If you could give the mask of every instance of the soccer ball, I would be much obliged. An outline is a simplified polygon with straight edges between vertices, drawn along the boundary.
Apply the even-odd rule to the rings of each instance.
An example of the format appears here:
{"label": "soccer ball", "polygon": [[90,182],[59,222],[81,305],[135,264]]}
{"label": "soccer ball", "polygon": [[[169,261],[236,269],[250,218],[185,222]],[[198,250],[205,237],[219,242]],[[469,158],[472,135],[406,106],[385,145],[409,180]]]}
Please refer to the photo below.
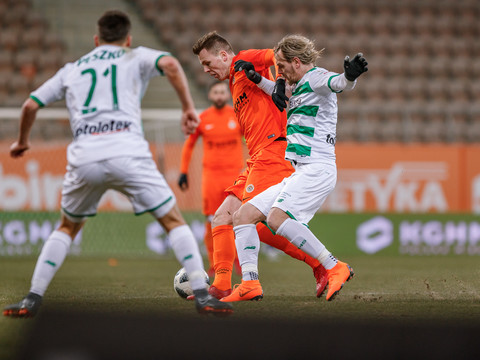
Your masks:
{"label": "soccer ball", "polygon": [[[174,278],[174,289],[177,294],[181,297],[185,299],[189,296],[193,295],[193,291],[191,287],[187,272],[186,272],[185,268],[181,268],[176,274]],[[210,286],[210,281],[207,273],[204,271],[205,282],[208,288],[209,284]]]}

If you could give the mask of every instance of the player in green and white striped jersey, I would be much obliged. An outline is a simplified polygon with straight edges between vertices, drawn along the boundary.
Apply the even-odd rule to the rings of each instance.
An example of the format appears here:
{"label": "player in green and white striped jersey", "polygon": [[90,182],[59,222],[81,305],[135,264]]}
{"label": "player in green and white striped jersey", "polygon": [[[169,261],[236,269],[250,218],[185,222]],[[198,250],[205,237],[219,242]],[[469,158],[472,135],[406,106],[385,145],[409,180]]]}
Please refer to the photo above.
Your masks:
{"label": "player in green and white striped jersey", "polygon": [[[357,54],[351,62],[349,57],[345,57],[343,74],[334,73],[315,66],[316,59],[321,55],[321,51],[316,50],[312,41],[300,35],[288,35],[279,42],[274,50],[280,78],[274,83],[264,78],[257,85],[270,95],[281,112],[288,107],[286,159],[291,161],[295,169],[294,173],[280,183],[269,188],[241,207],[233,216],[236,245],[243,275],[242,286],[248,289],[248,281],[258,279],[258,249],[259,243],[255,228],[257,222],[266,220],[272,230],[288,239],[301,250],[320,261],[327,271],[328,285],[327,300],[332,300],[344,285],[354,274],[350,266],[336,259],[306,226],[325,200],[335,187],[337,176],[335,157],[336,125],[337,121],[337,93],[354,88],[358,76],[368,70],[367,63],[362,54]],[[285,93],[287,87],[290,98]]]}

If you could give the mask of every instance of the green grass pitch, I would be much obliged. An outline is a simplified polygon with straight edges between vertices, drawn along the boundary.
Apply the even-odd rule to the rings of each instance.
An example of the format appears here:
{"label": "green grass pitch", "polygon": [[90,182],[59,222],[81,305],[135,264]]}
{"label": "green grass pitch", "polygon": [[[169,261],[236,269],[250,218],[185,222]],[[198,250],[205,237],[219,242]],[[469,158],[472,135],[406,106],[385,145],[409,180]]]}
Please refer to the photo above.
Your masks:
{"label": "green grass pitch", "polygon": [[[377,256],[356,255],[342,258],[354,268],[356,275],[344,288],[333,302],[315,298],[315,284],[312,272],[307,265],[283,256],[274,262],[262,257],[259,266],[264,292],[264,301],[235,303],[233,316],[222,321],[279,321],[285,323],[296,321],[327,323],[331,321],[343,321],[388,322],[401,325],[410,325],[430,322],[470,324],[478,329],[480,322],[480,270],[478,257],[433,257]],[[171,316],[181,318],[204,318],[196,313],[193,303],[180,298],[173,290],[173,277],[180,266],[171,255],[165,257],[119,258],[116,266],[112,266],[106,257],[87,258],[79,257],[69,257],[60,269],[46,294],[41,312],[59,309],[75,312],[141,315],[148,314],[152,316],[167,313]],[[31,257],[3,258],[0,262],[0,272],[2,279],[0,287],[0,302],[2,307],[18,300],[27,293],[36,258]],[[38,319],[13,319],[0,316],[0,359],[14,359],[17,350],[23,346],[26,336]],[[235,275],[233,281],[240,282],[239,276]]]}

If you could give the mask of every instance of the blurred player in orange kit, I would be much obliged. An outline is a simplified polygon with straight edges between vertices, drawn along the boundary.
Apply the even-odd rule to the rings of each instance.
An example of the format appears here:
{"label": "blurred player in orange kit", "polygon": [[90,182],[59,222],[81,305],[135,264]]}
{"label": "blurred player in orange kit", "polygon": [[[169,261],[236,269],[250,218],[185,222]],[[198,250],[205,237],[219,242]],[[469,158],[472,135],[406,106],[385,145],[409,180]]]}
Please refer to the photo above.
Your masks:
{"label": "blurred player in orange kit", "polygon": [[[233,213],[239,209],[242,204],[294,172],[289,162],[284,159],[286,147],[286,114],[279,111],[270,97],[255,85],[264,77],[274,81],[270,68],[275,65],[273,49],[253,50],[245,50],[236,55],[230,43],[216,32],[210,32],[197,40],[192,49],[202,65],[205,72],[221,81],[228,79],[238,122],[245,138],[250,157],[247,161],[247,169],[240,175],[232,186],[226,189],[228,195],[216,212],[212,221],[213,234],[215,279],[209,290],[210,294],[220,299],[231,294],[231,275],[236,251],[232,218]],[[295,258],[306,262],[313,270],[316,281],[316,294],[319,298],[323,293],[327,284],[327,279],[325,270],[318,260],[304,253],[286,239],[274,234],[264,224],[260,223],[256,227],[261,241],[277,248]],[[251,297],[247,291],[242,300],[260,300],[264,295]],[[252,66],[256,71],[250,71]]]}
{"label": "blurred player in orange kit", "polygon": [[214,273],[214,253],[211,222],[216,211],[226,197],[225,189],[233,184],[235,180],[245,166],[243,155],[242,135],[235,114],[233,107],[227,104],[230,97],[228,86],[226,82],[213,82],[209,88],[208,97],[212,105],[200,114],[200,123],[195,132],[188,137],[183,146],[180,172],[181,172],[178,182],[179,187],[184,191],[188,189],[189,185],[188,170],[193,150],[198,137],[203,137],[202,208],[202,212],[206,217],[204,242],[206,247],[210,266],[208,272],[211,277]]}

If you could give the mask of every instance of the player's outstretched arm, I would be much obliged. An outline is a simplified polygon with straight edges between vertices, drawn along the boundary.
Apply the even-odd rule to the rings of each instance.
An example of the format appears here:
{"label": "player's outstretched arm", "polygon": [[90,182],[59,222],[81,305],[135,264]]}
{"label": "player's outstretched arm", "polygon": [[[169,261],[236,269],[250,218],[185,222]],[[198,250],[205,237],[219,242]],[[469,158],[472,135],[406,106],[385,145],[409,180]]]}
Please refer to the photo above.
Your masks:
{"label": "player's outstretched arm", "polygon": [[256,84],[261,83],[259,82],[263,79],[261,75],[255,71],[255,69],[254,65],[250,62],[242,60],[237,60],[234,64],[234,68],[235,72],[241,71],[243,70],[249,80]]}
{"label": "player's outstretched arm", "polygon": [[174,88],[179,98],[182,105],[182,112],[181,126],[185,135],[193,134],[199,123],[199,119],[194,107],[194,103],[190,91],[184,70],[178,61],[178,60],[170,56],[164,56],[159,59],[157,64],[159,68],[161,68]]}
{"label": "player's outstretched arm", "polygon": [[20,128],[18,140],[11,145],[10,150],[10,156],[13,158],[17,158],[23,156],[24,152],[30,148],[29,139],[30,132],[34,122],[36,118],[36,113],[40,107],[35,101],[30,98],[28,98],[24,103],[22,107],[20,121]]}
{"label": "player's outstretched arm", "polygon": [[364,57],[362,53],[357,53],[354,58],[350,61],[348,54],[344,60],[344,67],[345,75],[346,79],[350,81],[354,81],[364,72],[368,71],[367,62]]}

